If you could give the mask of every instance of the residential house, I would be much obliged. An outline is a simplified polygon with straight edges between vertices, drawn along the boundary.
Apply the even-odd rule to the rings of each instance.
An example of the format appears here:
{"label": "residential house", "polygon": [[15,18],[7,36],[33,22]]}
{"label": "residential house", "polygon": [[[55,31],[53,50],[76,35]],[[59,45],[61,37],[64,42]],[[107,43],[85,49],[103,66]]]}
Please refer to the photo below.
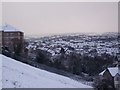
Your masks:
{"label": "residential house", "polygon": [[112,81],[114,86],[116,89],[116,90],[120,90],[120,68],[118,67],[112,67],[108,68],[99,74],[99,75],[108,80]]}

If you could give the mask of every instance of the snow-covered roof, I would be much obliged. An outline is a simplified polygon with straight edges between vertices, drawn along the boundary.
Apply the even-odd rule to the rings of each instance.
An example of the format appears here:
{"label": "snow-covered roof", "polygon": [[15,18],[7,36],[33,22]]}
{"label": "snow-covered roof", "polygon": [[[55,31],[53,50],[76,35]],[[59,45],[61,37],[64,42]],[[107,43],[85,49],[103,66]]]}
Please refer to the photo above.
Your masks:
{"label": "snow-covered roof", "polygon": [[[108,69],[112,76],[114,76],[118,73],[119,75],[119,72],[118,67],[112,67],[108,68]],[[104,70],[104,71],[99,74],[99,75],[103,75],[106,70]]]}
{"label": "snow-covered roof", "polygon": [[105,70],[103,71],[98,75],[103,75],[106,70]]}
{"label": "snow-covered roof", "polygon": [[0,31],[2,31],[3,30],[1,25],[0,27]]}
{"label": "snow-covered roof", "polygon": [[0,27],[0,31],[9,32],[19,32],[17,31],[21,32],[21,31],[12,26],[8,24],[6,24]]}

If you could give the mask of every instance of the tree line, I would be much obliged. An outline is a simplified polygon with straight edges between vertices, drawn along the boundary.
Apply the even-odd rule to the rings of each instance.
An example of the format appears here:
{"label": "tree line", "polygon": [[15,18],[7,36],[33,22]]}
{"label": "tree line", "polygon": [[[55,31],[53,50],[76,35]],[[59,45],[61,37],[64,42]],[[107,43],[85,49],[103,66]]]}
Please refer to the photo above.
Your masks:
{"label": "tree line", "polygon": [[35,60],[39,63],[45,64],[49,66],[64,70],[70,72],[74,74],[81,75],[82,72],[86,73],[90,75],[96,75],[100,73],[102,71],[109,66],[112,66],[114,61],[118,59],[116,57],[106,53],[99,55],[96,54],[94,57],[87,55],[86,54],[82,55],[79,53],[74,52],[74,51],[68,54],[66,54],[64,48],[61,48],[60,52],[61,53],[57,55],[52,57],[49,52],[42,50],[40,50],[40,49],[36,51],[36,58]]}

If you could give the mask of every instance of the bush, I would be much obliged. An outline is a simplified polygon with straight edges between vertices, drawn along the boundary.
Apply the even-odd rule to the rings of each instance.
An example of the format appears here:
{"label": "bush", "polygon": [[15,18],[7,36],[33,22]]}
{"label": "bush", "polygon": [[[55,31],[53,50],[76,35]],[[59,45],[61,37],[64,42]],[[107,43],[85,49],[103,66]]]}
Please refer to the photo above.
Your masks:
{"label": "bush", "polygon": [[45,64],[49,65],[50,61],[50,53],[47,52],[43,50],[37,50],[36,60],[38,63]]}

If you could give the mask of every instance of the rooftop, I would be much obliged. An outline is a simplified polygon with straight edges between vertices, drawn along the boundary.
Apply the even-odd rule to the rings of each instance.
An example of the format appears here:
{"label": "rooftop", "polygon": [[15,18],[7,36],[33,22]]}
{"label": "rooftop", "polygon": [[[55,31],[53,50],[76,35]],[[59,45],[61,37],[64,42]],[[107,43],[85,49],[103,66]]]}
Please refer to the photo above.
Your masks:
{"label": "rooftop", "polygon": [[20,31],[21,33],[21,31],[12,26],[8,24],[4,24],[6,25],[0,26],[0,31],[9,32],[16,32]]}
{"label": "rooftop", "polygon": [[[109,71],[113,77],[118,73],[119,75],[120,73],[118,69],[118,67],[111,67],[107,69],[109,70]],[[104,71],[99,74],[99,75],[103,75],[106,70],[104,70]]]}

